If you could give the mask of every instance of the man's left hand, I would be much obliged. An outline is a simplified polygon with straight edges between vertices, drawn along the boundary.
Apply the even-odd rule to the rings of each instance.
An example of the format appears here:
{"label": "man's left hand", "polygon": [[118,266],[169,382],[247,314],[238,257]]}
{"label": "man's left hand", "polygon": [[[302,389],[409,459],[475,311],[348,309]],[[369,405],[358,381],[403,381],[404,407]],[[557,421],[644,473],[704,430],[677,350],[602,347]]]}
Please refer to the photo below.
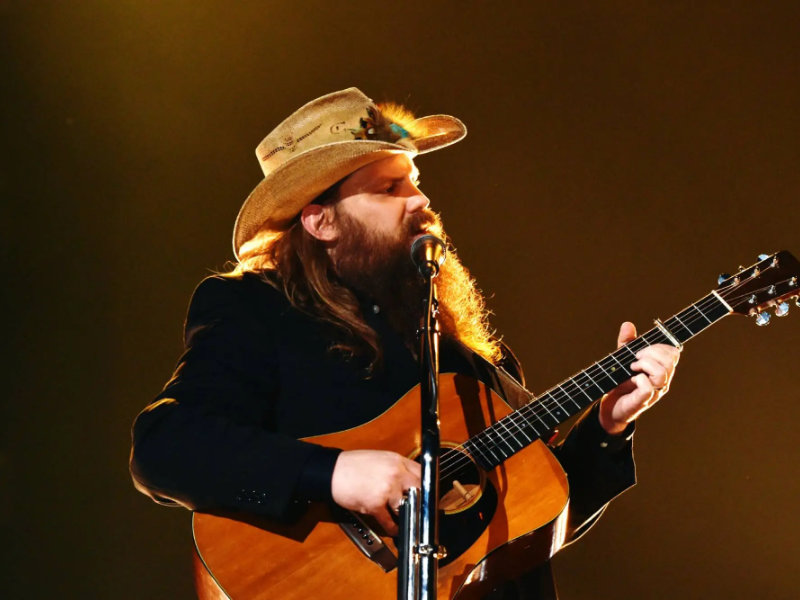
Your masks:
{"label": "man's left hand", "polygon": [[[636,353],[637,360],[631,364],[631,370],[638,373],[633,377],[608,393],[600,402],[599,419],[602,426],[610,435],[618,434],[625,430],[628,424],[653,405],[667,392],[681,352],[672,346],[661,344],[657,344],[644,348]],[[625,322],[621,326],[617,342],[619,348],[637,336],[635,327],[631,322]]]}

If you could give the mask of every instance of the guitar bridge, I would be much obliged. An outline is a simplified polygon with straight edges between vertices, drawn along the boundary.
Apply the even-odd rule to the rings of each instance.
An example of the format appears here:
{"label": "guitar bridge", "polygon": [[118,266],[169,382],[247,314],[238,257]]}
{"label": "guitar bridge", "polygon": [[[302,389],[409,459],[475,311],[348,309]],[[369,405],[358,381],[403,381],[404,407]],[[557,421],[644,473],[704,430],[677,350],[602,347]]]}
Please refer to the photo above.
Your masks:
{"label": "guitar bridge", "polygon": [[389,572],[397,567],[397,558],[380,537],[366,522],[360,515],[349,511],[342,514],[338,524],[348,537],[365,556],[382,568],[384,572]]}

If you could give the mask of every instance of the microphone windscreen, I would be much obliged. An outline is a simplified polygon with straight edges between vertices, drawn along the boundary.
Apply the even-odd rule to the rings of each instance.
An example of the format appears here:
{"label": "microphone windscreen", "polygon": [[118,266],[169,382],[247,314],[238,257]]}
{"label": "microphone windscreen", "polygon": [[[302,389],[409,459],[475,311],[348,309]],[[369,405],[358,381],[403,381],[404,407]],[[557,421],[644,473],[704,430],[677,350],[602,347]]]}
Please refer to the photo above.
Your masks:
{"label": "microphone windscreen", "polygon": [[413,242],[411,246],[411,258],[414,263],[421,272],[425,273],[431,270],[437,273],[440,266],[444,261],[446,256],[446,247],[444,241],[433,235],[427,234],[420,237]]}

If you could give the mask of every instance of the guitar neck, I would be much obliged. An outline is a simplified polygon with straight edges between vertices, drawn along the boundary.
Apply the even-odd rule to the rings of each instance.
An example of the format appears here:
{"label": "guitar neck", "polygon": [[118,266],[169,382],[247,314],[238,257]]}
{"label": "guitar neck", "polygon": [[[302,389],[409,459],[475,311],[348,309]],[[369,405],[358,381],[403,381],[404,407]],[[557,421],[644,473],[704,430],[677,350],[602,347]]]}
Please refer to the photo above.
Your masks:
{"label": "guitar neck", "polygon": [[521,408],[511,413],[465,442],[464,446],[481,466],[486,469],[494,468],[514,454],[549,433],[557,426],[587,408],[605,394],[631,378],[635,374],[630,368],[639,350],[654,344],[667,344],[678,347],[733,311],[717,292],[712,292],[664,322],[656,321],[656,326],[570,378],[557,385]]}

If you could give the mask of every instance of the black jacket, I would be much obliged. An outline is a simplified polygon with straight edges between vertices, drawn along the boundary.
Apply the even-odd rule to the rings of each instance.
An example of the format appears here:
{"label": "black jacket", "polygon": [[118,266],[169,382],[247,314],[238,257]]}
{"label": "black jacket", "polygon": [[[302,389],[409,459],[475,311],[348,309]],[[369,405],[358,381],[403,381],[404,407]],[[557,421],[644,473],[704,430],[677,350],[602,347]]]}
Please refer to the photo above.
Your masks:
{"label": "black jacket", "polygon": [[[253,274],[237,278],[216,276],[205,279],[196,289],[187,316],[185,332],[186,349],[174,373],[160,395],[135,419],[130,469],[138,489],[156,500],[197,510],[233,510],[282,519],[306,501],[330,501],[330,479],[338,452],[297,439],[345,429],[377,417],[418,382],[418,365],[400,337],[387,324],[378,308],[365,305],[365,318],[379,334],[383,350],[383,364],[368,378],[364,377],[363,363],[328,350],[337,333],[332,327],[293,308],[283,294]],[[616,495],[635,482],[631,434],[609,437],[599,425],[595,410],[584,417],[555,452],[568,474],[571,492],[570,528],[574,533]],[[497,369],[459,345],[442,340],[439,370],[470,375],[488,382],[502,395],[514,394],[499,380]]]}

